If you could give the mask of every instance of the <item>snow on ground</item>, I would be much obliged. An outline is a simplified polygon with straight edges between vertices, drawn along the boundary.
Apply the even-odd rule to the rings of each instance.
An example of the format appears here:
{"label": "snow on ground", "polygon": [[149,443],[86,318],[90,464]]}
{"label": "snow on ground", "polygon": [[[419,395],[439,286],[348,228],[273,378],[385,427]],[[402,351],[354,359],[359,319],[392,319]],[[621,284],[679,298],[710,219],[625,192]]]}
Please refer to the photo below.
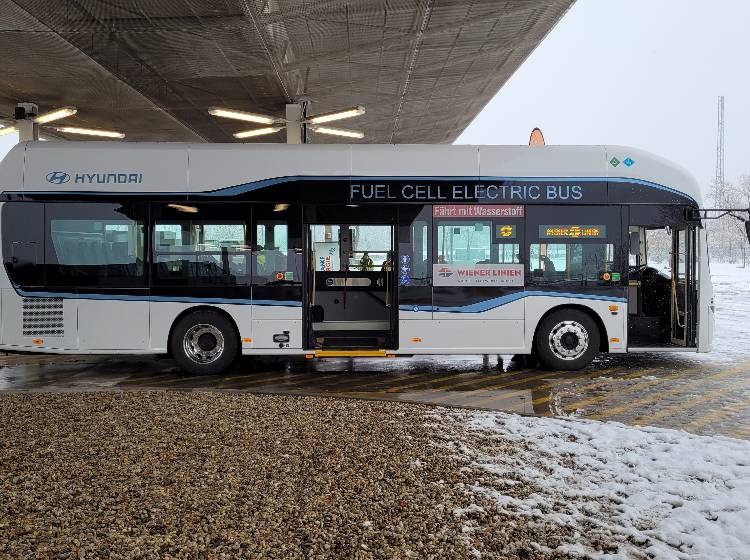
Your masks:
{"label": "snow on ground", "polygon": [[657,428],[635,428],[612,422],[524,417],[511,414],[473,411],[454,411],[437,413],[433,419],[444,434],[443,443],[472,464],[474,475],[466,492],[491,499],[503,513],[514,515],[533,525],[565,527],[568,536],[556,550],[538,551],[584,558],[619,559],[632,558],[733,560],[750,559],[750,442],[727,438],[698,436],[679,431]]}
{"label": "snow on ground", "polygon": [[[652,558],[670,560],[750,560],[750,442],[730,438],[699,436],[680,431],[653,427],[631,427],[618,423],[569,418],[539,418],[496,412],[439,410],[429,419],[440,432],[440,443],[471,464],[471,482],[462,487],[479,505],[455,510],[454,515],[466,517],[467,532],[472,530],[471,513],[488,500],[504,514],[519,518],[529,527],[560,534],[561,544],[552,550],[534,542],[529,544],[545,556],[602,559]],[[733,264],[711,263],[716,315],[713,352],[694,355],[690,358],[719,363],[748,358],[750,335],[750,269]]]}
{"label": "snow on ground", "polygon": [[750,339],[750,262],[746,268],[742,268],[736,264],[712,262],[710,266],[714,294],[716,321],[714,333],[713,351],[709,354],[701,355],[708,359],[720,360],[727,359],[740,355],[747,356],[750,351],[747,344]]}

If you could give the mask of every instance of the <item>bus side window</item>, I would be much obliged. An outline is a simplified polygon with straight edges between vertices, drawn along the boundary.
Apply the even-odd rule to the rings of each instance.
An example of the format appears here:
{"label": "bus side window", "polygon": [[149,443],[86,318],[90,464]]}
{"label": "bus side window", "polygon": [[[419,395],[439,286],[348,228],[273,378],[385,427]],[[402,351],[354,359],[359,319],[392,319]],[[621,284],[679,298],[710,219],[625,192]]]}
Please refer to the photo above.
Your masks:
{"label": "bus side window", "polygon": [[115,288],[126,287],[145,287],[145,213],[143,208],[135,205],[110,203],[84,203],[78,204],[50,203],[46,206],[47,239],[45,253],[47,284],[55,286],[98,286]]}
{"label": "bus side window", "polygon": [[432,206],[427,205],[423,206],[407,206],[399,209],[398,246],[398,261],[394,263],[398,286],[404,287],[429,287],[432,283],[432,269],[431,246]]}
{"label": "bus side window", "polygon": [[490,263],[492,239],[492,225],[490,221],[481,221],[471,222],[464,220],[442,220],[437,222],[437,264],[468,265]]}
{"label": "bus side window", "polygon": [[247,286],[250,280],[248,226],[242,206],[219,203],[176,208],[167,206],[157,209],[153,232],[153,244],[154,280],[157,285],[190,286],[194,285]]}
{"label": "bus side window", "polygon": [[44,236],[44,203],[34,202],[6,202],[2,209],[2,240],[3,262],[12,282],[21,286],[43,286],[44,250],[45,245]]}
{"label": "bus side window", "polygon": [[299,205],[277,204],[273,205],[254,205],[253,250],[253,284],[260,285],[298,284],[302,282],[302,234],[301,209]]}
{"label": "bus side window", "polygon": [[602,272],[612,271],[614,260],[614,246],[610,243],[559,243],[530,243],[529,257],[530,256],[529,268],[533,278],[551,281],[569,281],[573,280],[596,281]]}

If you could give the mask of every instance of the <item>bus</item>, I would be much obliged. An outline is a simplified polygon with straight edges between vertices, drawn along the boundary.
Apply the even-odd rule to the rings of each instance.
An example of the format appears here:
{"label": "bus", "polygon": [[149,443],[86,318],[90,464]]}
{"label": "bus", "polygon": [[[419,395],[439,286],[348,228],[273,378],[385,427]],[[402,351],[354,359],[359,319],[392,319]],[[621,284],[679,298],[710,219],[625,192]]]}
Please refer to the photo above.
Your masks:
{"label": "bus", "polygon": [[709,351],[713,328],[713,307],[706,238],[700,215],[701,196],[698,184],[683,169],[645,151],[619,146],[282,145],[77,142],[33,142],[16,145],[0,164],[0,226],[4,267],[0,279],[0,350],[84,354],[168,354],[192,374],[214,374],[231,368],[241,355],[383,357],[453,354],[536,355],[547,368],[570,371],[586,366],[599,353]]}

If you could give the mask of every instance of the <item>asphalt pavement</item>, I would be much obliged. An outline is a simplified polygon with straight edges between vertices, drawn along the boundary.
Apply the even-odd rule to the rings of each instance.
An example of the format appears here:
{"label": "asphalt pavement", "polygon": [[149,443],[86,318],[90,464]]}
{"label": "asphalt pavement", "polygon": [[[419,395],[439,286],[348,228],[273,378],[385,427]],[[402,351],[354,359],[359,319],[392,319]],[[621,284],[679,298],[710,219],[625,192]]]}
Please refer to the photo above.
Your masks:
{"label": "asphalt pavement", "polygon": [[603,356],[586,369],[576,372],[551,372],[537,368],[534,364],[504,356],[499,364],[493,355],[488,368],[484,366],[481,356],[467,356],[361,359],[307,359],[245,358],[231,373],[215,376],[190,376],[181,371],[173,361],[165,358],[122,356],[71,356],[28,354],[0,354],[0,391],[27,392],[168,390],[240,392],[324,396],[410,402],[508,411],[541,416],[569,416],[618,421],[634,425],[652,425],[686,430],[693,433],[750,439],[750,358],[719,361],[708,355],[678,354],[639,354]]}

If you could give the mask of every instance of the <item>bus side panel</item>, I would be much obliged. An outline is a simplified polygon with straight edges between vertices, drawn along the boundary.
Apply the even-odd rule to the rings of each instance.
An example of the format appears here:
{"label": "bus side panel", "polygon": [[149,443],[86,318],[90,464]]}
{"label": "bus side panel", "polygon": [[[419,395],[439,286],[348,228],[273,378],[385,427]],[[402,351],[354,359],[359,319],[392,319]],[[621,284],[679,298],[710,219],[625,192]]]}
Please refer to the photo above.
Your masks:
{"label": "bus side panel", "polygon": [[[607,333],[601,333],[602,337],[606,336],[608,340],[609,352],[614,353],[625,353],[627,346],[627,330],[626,326],[627,314],[627,302],[578,298],[551,297],[539,296],[531,296],[526,298],[526,345],[531,349],[537,327],[542,318],[548,311],[561,306],[569,305],[586,307],[598,315],[605,327]],[[617,306],[616,311],[610,311],[610,306]]]}
{"label": "bus side panel", "polygon": [[[475,353],[520,353],[526,350],[524,338],[524,298],[494,307],[491,300],[486,303],[489,308],[483,311],[481,306],[458,308],[452,312],[433,312],[433,321],[415,321],[401,322],[404,329],[400,334],[402,343],[399,350],[419,353],[421,349],[425,353],[434,352]],[[413,342],[414,338],[420,339],[420,342]]]}
{"label": "bus side panel", "polygon": [[126,301],[95,299],[79,299],[78,304],[78,322],[80,349],[85,350],[147,350],[149,343],[149,301]]}
{"label": "bus side panel", "polygon": [[[217,308],[226,312],[234,321],[238,328],[240,339],[252,339],[251,324],[251,305],[243,305],[221,304],[220,305],[204,304],[197,302],[173,302],[151,301],[150,306],[150,349],[156,353],[166,353],[168,349],[168,342],[169,334],[178,316],[184,311],[194,308]],[[250,342],[241,342],[241,348],[244,350],[253,346]]]}
{"label": "bus side panel", "polygon": [[[260,349],[276,349],[280,351],[287,349],[301,349],[303,344],[302,306],[272,305],[253,305],[252,329],[253,337],[251,348]],[[285,341],[285,335],[289,337],[289,341]]]}
{"label": "bus side panel", "polygon": [[53,350],[74,350],[79,349],[77,325],[78,321],[77,298],[23,298],[12,288],[2,288],[2,305],[3,310],[2,333],[2,345],[18,347],[19,350],[30,351],[36,349]]}

